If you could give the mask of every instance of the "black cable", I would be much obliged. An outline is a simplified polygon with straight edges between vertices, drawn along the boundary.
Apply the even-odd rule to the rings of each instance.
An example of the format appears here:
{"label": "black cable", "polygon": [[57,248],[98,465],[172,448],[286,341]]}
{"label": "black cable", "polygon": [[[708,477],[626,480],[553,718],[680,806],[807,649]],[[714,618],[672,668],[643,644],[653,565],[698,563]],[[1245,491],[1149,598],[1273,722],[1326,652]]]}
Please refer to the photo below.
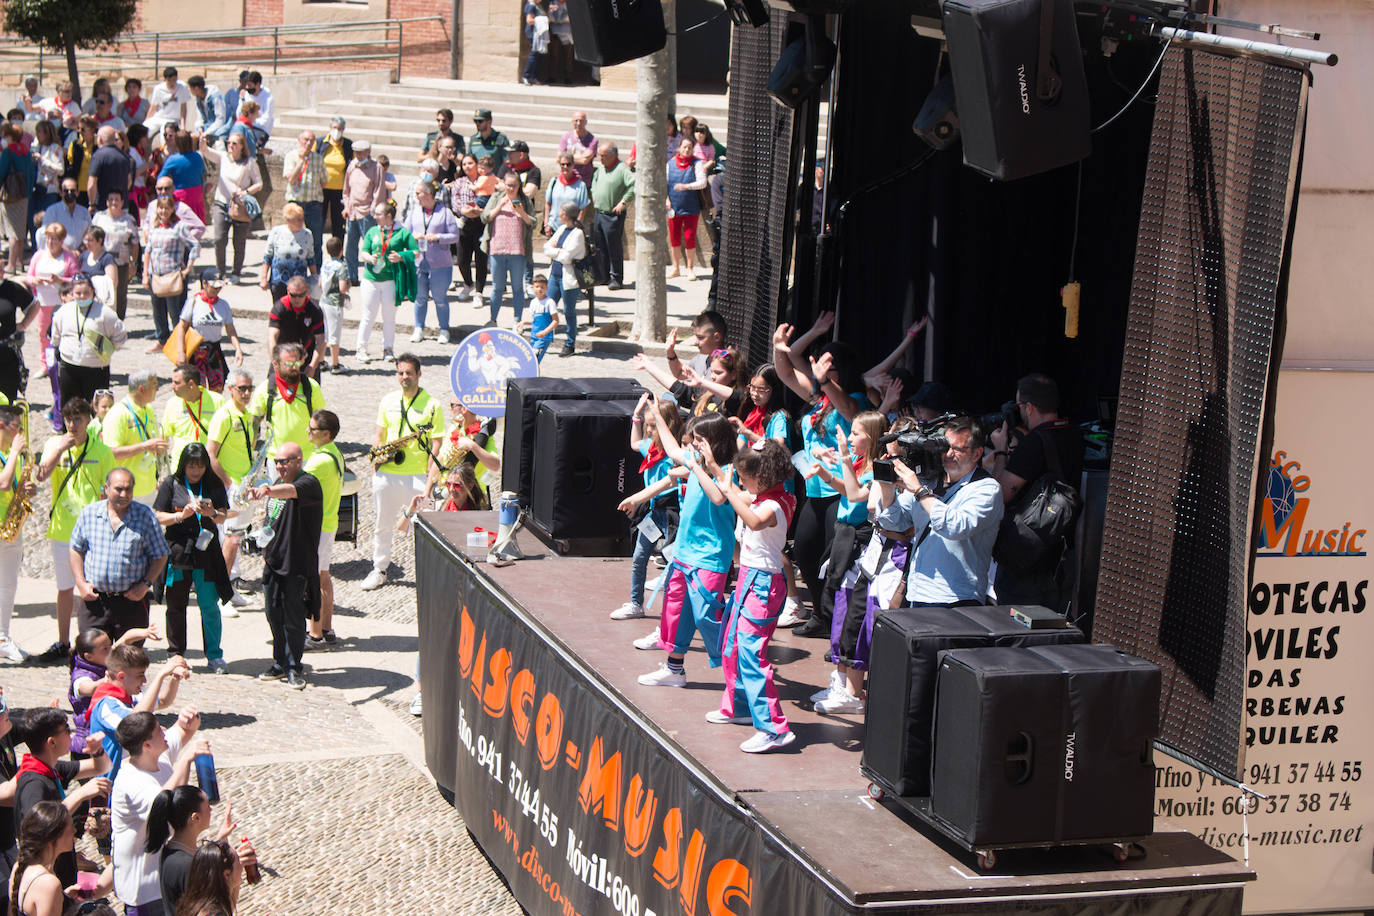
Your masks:
{"label": "black cable", "polygon": [[671,36],[677,36],[682,35],[710,24],[728,13],[728,8],[722,8],[721,11],[707,19],[677,31],[670,31],[666,33]]}

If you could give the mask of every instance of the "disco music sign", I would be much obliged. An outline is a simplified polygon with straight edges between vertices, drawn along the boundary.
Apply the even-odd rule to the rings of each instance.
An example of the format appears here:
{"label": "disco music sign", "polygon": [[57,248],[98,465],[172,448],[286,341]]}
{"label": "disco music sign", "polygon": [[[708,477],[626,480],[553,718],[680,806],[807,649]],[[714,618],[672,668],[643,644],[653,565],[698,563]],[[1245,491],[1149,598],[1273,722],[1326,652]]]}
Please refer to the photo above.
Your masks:
{"label": "disco music sign", "polygon": [[1157,753],[1156,812],[1239,860],[1247,856],[1259,879],[1244,892],[1246,913],[1287,913],[1370,908],[1374,903],[1374,823],[1374,670],[1366,648],[1374,642],[1373,598],[1374,496],[1367,484],[1368,463],[1362,428],[1332,421],[1330,411],[1312,410],[1312,405],[1374,402],[1374,377],[1366,373],[1282,371],[1280,379],[1273,450],[1269,456],[1248,600],[1244,783],[1259,794],[1248,797],[1193,768]]}

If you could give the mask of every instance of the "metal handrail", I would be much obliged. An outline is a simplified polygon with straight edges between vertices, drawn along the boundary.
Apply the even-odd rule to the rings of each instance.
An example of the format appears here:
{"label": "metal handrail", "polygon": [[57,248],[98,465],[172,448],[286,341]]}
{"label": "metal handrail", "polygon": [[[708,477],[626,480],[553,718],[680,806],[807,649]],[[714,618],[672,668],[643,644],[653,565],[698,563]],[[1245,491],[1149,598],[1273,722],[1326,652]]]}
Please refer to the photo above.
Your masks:
{"label": "metal handrail", "polygon": [[[107,51],[83,52],[82,57],[88,60],[146,58],[148,54],[137,49],[138,43],[153,42],[152,67],[154,74],[160,73],[162,60],[212,56],[213,60],[197,62],[211,64],[271,64],[275,76],[281,64],[346,61],[383,60],[394,56],[391,47],[394,40],[397,79],[400,75],[403,59],[403,29],[405,23],[442,22],[443,16],[430,16],[250,27],[191,31],[126,33],[113,41],[114,48]],[[385,37],[374,40],[327,42],[288,42],[284,47],[281,38],[321,32],[330,33],[372,31],[382,29]],[[266,45],[233,45],[193,48],[178,47],[187,40],[223,38],[232,40],[269,35],[273,38],[269,58]],[[359,54],[285,57],[282,51],[293,52],[311,48],[327,48],[341,45],[351,47],[377,47],[377,52]],[[27,40],[12,36],[0,36],[0,48],[17,45],[32,46]],[[43,80],[44,48],[38,46],[38,79]],[[133,51],[119,50],[125,43],[134,45]],[[163,41],[174,46],[163,51]],[[393,25],[396,31],[395,39],[390,35]]]}

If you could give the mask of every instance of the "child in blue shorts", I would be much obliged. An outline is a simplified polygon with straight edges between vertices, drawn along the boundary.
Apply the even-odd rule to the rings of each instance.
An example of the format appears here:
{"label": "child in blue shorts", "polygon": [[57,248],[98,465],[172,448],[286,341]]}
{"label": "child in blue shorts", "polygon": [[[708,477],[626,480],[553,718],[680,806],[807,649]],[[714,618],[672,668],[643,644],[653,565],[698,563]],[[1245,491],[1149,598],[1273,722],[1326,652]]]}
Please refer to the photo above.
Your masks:
{"label": "child in blue shorts", "polygon": [[548,281],[544,274],[535,274],[532,281],[533,297],[528,307],[531,318],[530,341],[536,355],[537,360],[541,362],[554,338],[559,321],[558,301],[547,297]]}

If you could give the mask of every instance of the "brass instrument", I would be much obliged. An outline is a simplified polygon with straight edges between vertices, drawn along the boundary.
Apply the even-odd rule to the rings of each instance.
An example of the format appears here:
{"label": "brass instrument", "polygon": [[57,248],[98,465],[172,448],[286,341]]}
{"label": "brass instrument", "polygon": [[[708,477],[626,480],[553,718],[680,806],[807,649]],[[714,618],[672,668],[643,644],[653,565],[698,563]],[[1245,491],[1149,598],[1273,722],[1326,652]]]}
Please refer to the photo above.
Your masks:
{"label": "brass instrument", "polygon": [[28,438],[29,420],[29,404],[24,398],[16,398],[14,405],[22,410],[21,421],[25,444],[21,458],[22,468],[13,483],[13,495],[5,517],[0,522],[0,541],[12,542],[17,539],[29,514],[33,512],[34,507],[31,500],[24,492],[31,481],[33,468],[32,451]]}
{"label": "brass instrument", "polygon": [[413,442],[418,443],[423,451],[428,452],[430,444],[429,434],[430,426],[419,427],[415,432],[388,441],[379,446],[370,449],[367,456],[369,462],[377,469],[388,463],[400,464],[404,463],[405,457],[404,453],[407,446]]}
{"label": "brass instrument", "polygon": [[241,509],[247,506],[249,502],[243,494],[246,490],[267,479],[266,470],[268,462],[268,453],[272,435],[271,425],[264,417],[257,432],[256,451],[249,468],[242,478],[236,490],[233,504],[235,508]]}

